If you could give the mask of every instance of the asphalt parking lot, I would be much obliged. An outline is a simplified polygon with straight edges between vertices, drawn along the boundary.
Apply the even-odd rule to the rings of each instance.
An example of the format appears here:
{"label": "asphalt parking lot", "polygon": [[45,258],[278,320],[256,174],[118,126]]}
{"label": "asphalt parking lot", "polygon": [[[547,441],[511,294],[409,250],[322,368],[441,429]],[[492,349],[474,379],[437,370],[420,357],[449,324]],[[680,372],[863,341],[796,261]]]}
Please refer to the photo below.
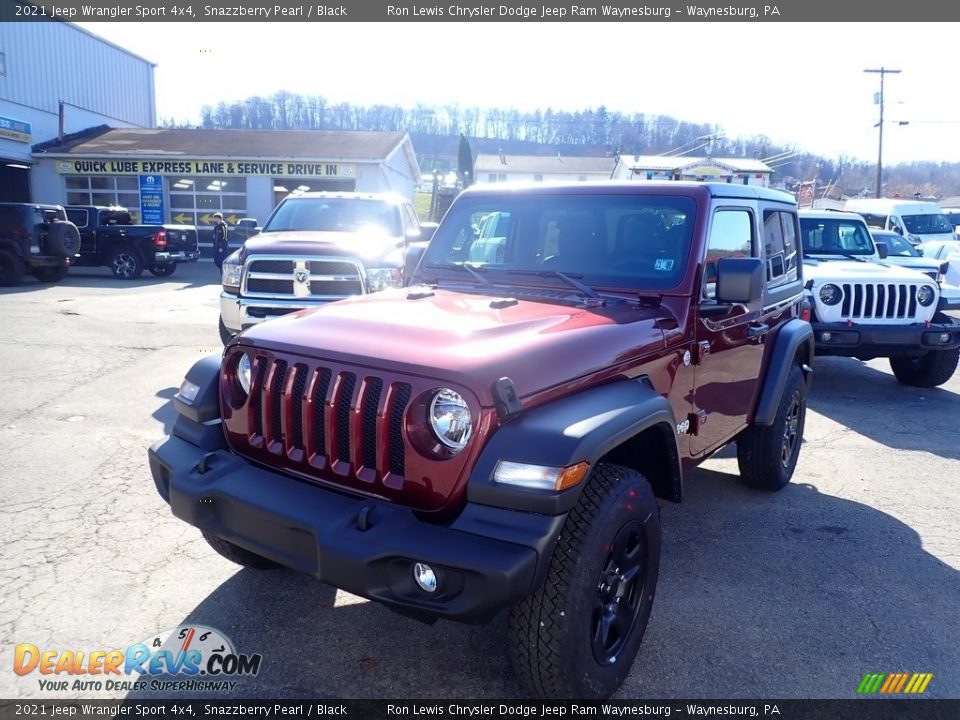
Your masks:
{"label": "asphalt parking lot", "polygon": [[[486,626],[423,625],[289,571],[259,572],[235,567],[209,549],[196,530],[173,518],[154,489],[146,461],[146,448],[166,433],[174,419],[170,400],[187,368],[204,353],[218,353],[218,273],[210,263],[179,268],[173,278],[120,283],[104,269],[74,269],[65,283],[46,287],[29,278],[20,287],[0,289],[0,363],[5,397],[0,405],[0,509],[5,540],[0,556],[0,697],[124,697],[126,691],[41,691],[37,672],[21,677],[12,672],[14,646],[21,642],[61,651],[124,648],[163,629],[187,623],[223,630],[240,652],[263,654],[260,675],[239,681],[235,697],[422,698],[492,698],[521,696],[506,656],[506,616]],[[641,653],[619,696],[626,698],[793,698],[852,697],[865,672],[932,672],[926,696],[960,697],[960,375],[940,389],[922,390],[896,384],[885,361],[818,360],[800,461],[791,487],[770,496],[740,485],[734,456],[726,451],[686,479],[684,504],[663,506],[664,543],[658,595]]]}

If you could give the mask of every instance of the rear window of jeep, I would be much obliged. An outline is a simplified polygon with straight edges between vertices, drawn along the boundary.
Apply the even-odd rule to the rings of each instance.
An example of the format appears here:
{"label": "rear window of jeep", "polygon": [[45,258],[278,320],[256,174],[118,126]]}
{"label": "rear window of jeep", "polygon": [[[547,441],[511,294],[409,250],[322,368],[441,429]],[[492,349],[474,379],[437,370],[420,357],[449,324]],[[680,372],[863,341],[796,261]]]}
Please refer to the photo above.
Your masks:
{"label": "rear window of jeep", "polygon": [[584,195],[506,195],[460,199],[449,211],[426,252],[424,264],[466,263],[490,272],[508,275],[510,270],[533,271],[558,271],[578,278],[595,287],[628,287],[666,289],[676,286],[684,276],[695,222],[696,204],[692,198],[677,196]]}

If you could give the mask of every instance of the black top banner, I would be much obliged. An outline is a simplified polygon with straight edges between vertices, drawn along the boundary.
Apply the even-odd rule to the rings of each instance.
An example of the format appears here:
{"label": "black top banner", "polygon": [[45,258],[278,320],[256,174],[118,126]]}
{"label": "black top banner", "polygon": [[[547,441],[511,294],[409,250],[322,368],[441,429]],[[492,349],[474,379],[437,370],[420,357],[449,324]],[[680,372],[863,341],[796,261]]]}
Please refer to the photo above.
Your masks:
{"label": "black top banner", "polygon": [[[939,22],[960,20],[960,3],[946,3],[941,0],[917,0],[907,3],[890,0],[843,2],[832,0],[768,0],[764,3],[691,0],[679,2],[656,0],[579,0],[575,2],[523,2],[519,0],[450,2],[443,0],[328,0],[322,3],[302,0],[108,0],[0,0],[0,22],[29,22],[56,20],[99,22],[214,22],[394,22],[788,22],[808,21],[825,22]],[[869,36],[864,35],[862,42],[870,42]]]}

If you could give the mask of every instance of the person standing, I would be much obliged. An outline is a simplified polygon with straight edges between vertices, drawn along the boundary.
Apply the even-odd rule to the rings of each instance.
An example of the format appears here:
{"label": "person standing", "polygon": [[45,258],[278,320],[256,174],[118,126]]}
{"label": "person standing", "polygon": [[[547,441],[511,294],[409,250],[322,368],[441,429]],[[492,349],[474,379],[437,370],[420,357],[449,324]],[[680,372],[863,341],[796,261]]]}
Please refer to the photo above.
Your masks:
{"label": "person standing", "polygon": [[213,231],[213,243],[214,261],[219,270],[222,266],[223,262],[229,253],[228,238],[228,225],[224,222],[222,213],[216,212],[213,217],[214,218]]}

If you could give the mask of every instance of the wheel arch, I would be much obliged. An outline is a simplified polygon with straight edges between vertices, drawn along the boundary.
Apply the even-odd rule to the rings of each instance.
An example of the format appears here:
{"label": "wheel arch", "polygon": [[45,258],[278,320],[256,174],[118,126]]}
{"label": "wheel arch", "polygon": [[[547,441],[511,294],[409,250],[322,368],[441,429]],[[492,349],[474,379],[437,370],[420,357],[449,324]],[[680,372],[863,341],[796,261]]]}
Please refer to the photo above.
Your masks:
{"label": "wheel arch", "polygon": [[526,489],[495,483],[492,478],[498,462],[502,460],[556,467],[568,466],[585,461],[593,468],[601,462],[613,462],[639,471],[646,476],[658,496],[679,501],[682,482],[674,414],[668,400],[654,390],[646,378],[622,380],[591,388],[522,413],[499,428],[488,441],[469,478],[467,496],[469,502],[553,515],[565,514],[577,503],[585,483],[558,493]]}
{"label": "wheel arch", "polygon": [[812,381],[812,365],[814,354],[814,337],[811,325],[805,321],[794,318],[786,322],[776,335],[773,348],[770,352],[770,360],[767,365],[754,415],[752,424],[768,426],[774,422],[782,394],[792,366],[800,366],[808,389]]}

